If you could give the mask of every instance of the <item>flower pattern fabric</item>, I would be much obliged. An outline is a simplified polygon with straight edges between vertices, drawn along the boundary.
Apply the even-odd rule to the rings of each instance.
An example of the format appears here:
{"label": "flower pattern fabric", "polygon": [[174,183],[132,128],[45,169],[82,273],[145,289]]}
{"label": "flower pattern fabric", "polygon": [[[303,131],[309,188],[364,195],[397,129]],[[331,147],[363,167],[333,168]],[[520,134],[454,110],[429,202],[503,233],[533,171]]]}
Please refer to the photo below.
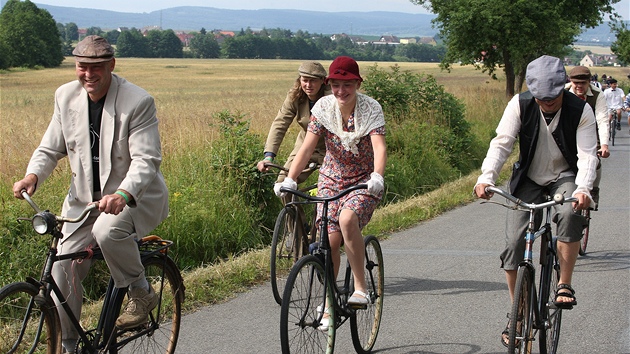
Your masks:
{"label": "flower pattern fabric", "polygon": [[[334,196],[343,190],[360,183],[367,183],[374,168],[374,155],[370,135],[385,135],[385,125],[374,129],[360,139],[357,145],[358,155],[345,149],[339,137],[324,127],[315,116],[312,116],[307,130],[319,136],[324,135],[326,146],[326,154],[319,172],[318,187],[318,196],[325,197]],[[342,209],[354,210],[359,219],[359,225],[361,229],[368,223],[381,198],[382,194],[377,197],[370,195],[366,189],[362,189],[353,192],[338,200],[329,203],[328,219],[329,217],[328,232],[340,232],[339,221],[339,215]],[[344,131],[354,132],[354,117],[350,117],[347,126],[343,127]],[[320,224],[323,205],[319,203],[317,223]]]}

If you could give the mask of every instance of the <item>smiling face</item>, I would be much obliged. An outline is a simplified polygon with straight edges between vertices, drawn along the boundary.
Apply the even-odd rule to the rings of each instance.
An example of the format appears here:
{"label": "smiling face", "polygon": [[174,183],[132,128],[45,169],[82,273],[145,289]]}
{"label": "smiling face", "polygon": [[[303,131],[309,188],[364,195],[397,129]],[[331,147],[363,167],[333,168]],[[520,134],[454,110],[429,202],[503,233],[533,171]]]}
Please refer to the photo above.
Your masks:
{"label": "smiling face", "polygon": [[96,63],[87,63],[76,61],[76,66],[75,66],[77,78],[85,90],[87,91],[90,98],[93,102],[96,102],[106,95],[112,80],[112,75],[115,65],[115,58],[108,61]]}
{"label": "smiling face", "polygon": [[571,82],[572,87],[575,94],[581,97],[583,97],[586,95],[589,84],[590,84],[589,81],[579,80],[572,79]]}
{"label": "smiling face", "polygon": [[346,106],[350,105],[354,106],[356,102],[356,94],[362,83],[358,80],[342,80],[330,79],[329,82],[334,96],[337,100],[340,106]]}
{"label": "smiling face", "polygon": [[305,92],[311,101],[317,100],[319,91],[324,83],[324,79],[320,78],[315,78],[304,76],[300,76],[300,85],[301,89]]}

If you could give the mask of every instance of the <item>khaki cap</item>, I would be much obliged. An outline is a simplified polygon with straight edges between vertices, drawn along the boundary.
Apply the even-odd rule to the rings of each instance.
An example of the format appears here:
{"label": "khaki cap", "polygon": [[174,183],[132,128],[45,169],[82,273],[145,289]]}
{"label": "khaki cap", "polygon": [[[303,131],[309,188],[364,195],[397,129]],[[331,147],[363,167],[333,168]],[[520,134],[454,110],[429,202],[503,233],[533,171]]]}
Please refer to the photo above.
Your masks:
{"label": "khaki cap", "polygon": [[78,43],[72,53],[76,58],[77,61],[87,63],[96,63],[110,61],[114,56],[114,48],[109,44],[105,38],[95,35],[91,35],[86,37]]}
{"label": "khaki cap", "polygon": [[322,65],[318,62],[312,61],[309,61],[302,63],[298,70],[299,75],[305,77],[317,78],[324,79],[327,75],[326,71]]}

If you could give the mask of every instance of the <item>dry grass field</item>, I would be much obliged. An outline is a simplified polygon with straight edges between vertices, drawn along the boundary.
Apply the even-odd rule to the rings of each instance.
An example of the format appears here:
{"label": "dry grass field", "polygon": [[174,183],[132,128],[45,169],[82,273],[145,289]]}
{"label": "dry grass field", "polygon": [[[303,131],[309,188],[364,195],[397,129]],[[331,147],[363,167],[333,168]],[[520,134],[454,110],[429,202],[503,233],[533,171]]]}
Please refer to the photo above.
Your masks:
{"label": "dry grass field", "polygon": [[[156,100],[165,156],[175,154],[201,142],[212,140],[216,132],[212,125],[214,113],[226,110],[243,113],[251,122],[252,131],[265,136],[270,123],[281,105],[288,90],[297,76],[297,69],[301,62],[296,60],[251,60],[151,59],[119,58],[116,64],[115,72],[150,92]],[[56,88],[64,83],[75,79],[73,58],[67,58],[59,68],[38,70],[14,70],[0,74],[0,148],[0,174],[3,179],[11,179],[22,174],[32,151],[39,142],[53,111],[53,95]],[[438,64],[422,63],[398,63],[401,70],[432,75],[450,92],[463,101],[467,108],[467,116],[470,120],[490,114],[499,116],[504,104],[504,82],[490,80],[487,75],[469,66],[455,66],[450,73],[439,69]],[[395,64],[388,62],[360,62],[362,73],[367,73],[367,67],[375,64],[382,68],[388,68]],[[627,69],[617,68],[606,68],[606,74],[624,78]],[[331,61],[322,61],[327,68]]]}

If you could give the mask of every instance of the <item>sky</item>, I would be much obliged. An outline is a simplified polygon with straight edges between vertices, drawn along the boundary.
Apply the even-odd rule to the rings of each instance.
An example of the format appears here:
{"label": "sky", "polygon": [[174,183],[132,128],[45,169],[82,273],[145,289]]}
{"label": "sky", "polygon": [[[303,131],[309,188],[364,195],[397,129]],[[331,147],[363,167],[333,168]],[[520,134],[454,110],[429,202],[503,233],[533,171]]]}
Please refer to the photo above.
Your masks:
{"label": "sky", "polygon": [[411,13],[429,13],[421,6],[412,4],[409,0],[328,0],[305,1],[285,0],[191,0],[118,0],[96,1],[74,0],[30,0],[37,4],[45,4],[58,6],[102,9],[123,12],[134,12],[139,13],[156,11],[162,9],[181,6],[199,6],[226,9],[245,9],[249,10],[264,9],[295,9],[313,11],[334,12],[357,11],[387,11]]}

